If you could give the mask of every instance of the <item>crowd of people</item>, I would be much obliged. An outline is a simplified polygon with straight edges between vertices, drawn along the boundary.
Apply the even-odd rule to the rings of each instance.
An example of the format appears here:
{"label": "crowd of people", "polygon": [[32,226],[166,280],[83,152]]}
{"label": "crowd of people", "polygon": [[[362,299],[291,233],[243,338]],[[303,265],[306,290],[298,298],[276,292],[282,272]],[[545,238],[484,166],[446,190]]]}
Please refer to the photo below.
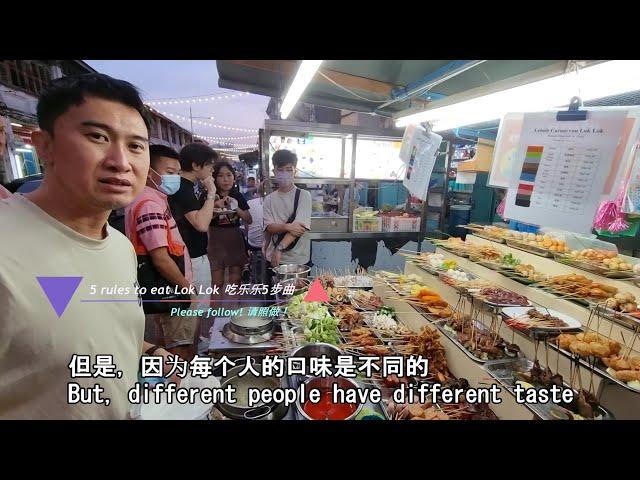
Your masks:
{"label": "crowd of people", "polygon": [[[265,197],[264,183],[249,175],[241,193],[235,168],[205,143],[187,144],[178,152],[164,145],[149,145],[149,119],[137,89],[128,82],[94,73],[53,80],[39,98],[37,112],[40,129],[32,135],[33,144],[45,164],[45,175],[39,189],[27,194],[11,194],[0,187],[0,225],[11,227],[0,229],[0,303],[5,309],[0,318],[0,418],[127,418],[128,408],[126,391],[136,383],[140,355],[179,356],[189,361],[196,354],[200,317],[172,315],[167,306],[183,297],[182,308],[207,310],[222,294],[173,296],[166,303],[131,301],[86,301],[96,289],[115,285],[135,287],[167,284],[198,293],[216,285],[222,293],[226,284],[242,284],[243,271],[250,267],[252,283],[269,283],[269,270],[281,263],[309,264],[311,195],[293,185],[298,157],[288,150],[279,150],[271,157],[278,188]],[[71,358],[78,355],[111,355],[123,378],[76,378],[81,385],[100,384],[111,403],[66,403]],[[81,277],[79,287],[61,315],[57,315],[39,286],[37,277]],[[124,208],[124,235],[108,223],[111,213]],[[157,327],[157,338],[144,338],[145,320]]]}

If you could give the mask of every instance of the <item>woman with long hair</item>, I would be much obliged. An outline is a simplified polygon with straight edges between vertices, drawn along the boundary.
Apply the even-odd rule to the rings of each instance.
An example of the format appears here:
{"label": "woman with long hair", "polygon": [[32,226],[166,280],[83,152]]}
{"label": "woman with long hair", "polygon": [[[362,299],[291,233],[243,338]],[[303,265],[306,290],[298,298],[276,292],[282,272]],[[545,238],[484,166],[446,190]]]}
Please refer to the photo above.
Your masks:
{"label": "woman with long hair", "polygon": [[214,213],[210,226],[208,252],[212,273],[212,284],[219,286],[221,296],[224,292],[224,282],[225,270],[228,270],[228,284],[241,285],[242,269],[248,262],[247,250],[243,235],[240,229],[240,219],[248,225],[252,224],[252,218],[249,212],[249,206],[237,187],[235,173],[231,164],[227,162],[219,162],[214,165],[213,175],[217,191],[216,207],[223,209],[225,213]]}

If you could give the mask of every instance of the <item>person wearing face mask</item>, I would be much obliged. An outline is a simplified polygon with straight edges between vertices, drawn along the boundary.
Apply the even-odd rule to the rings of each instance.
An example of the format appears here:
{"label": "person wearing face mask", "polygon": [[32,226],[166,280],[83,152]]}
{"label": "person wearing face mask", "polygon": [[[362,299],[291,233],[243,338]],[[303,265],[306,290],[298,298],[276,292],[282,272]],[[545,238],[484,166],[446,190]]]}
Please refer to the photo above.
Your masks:
{"label": "person wearing face mask", "polygon": [[265,258],[270,262],[270,266],[275,267],[281,264],[308,264],[310,260],[310,240],[306,232],[310,229],[312,206],[311,194],[307,191],[298,188],[292,183],[296,173],[297,157],[295,153],[287,150],[277,150],[272,158],[278,189],[265,198],[263,212],[264,218],[265,238],[264,242]]}
{"label": "person wearing face mask", "polygon": [[[179,154],[172,149],[162,145],[153,145],[149,148],[150,156],[150,166],[147,178],[147,183],[142,192],[125,210],[125,225],[126,235],[137,249],[138,254],[148,254],[154,267],[169,284],[184,288],[190,288],[192,284],[192,270],[190,256],[170,209],[167,197],[173,195],[181,188],[181,167]],[[160,326],[165,347],[168,351],[189,361],[195,354],[193,346],[199,318],[191,316],[172,316],[167,313],[146,314],[146,320]],[[184,257],[184,272],[174,259]],[[183,308],[188,309],[190,305],[186,301]]]}

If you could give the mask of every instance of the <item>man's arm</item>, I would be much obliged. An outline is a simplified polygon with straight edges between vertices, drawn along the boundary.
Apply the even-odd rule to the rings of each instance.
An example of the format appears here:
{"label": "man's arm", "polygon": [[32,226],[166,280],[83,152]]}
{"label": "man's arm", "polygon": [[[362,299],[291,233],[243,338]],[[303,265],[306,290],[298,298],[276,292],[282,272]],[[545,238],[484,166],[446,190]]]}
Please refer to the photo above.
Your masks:
{"label": "man's arm", "polygon": [[198,210],[191,211],[185,214],[185,217],[194,228],[200,232],[206,233],[207,232],[214,213],[215,203],[214,197],[209,198],[209,195],[202,208]]}
{"label": "man's arm", "polygon": [[[184,205],[184,211],[189,211],[184,216],[193,227],[200,232],[207,232],[213,216],[216,196],[216,189],[214,181],[212,177],[208,177],[202,182],[207,194],[203,207],[199,208],[199,204],[194,195],[191,188],[185,195],[175,200],[181,201]],[[178,194],[182,193],[179,190]]]}
{"label": "man's arm", "polygon": [[151,250],[149,253],[152,263],[165,280],[167,280],[170,284],[185,288],[189,288],[190,284],[180,270],[178,266],[173,259],[169,256],[167,247],[162,247]]}

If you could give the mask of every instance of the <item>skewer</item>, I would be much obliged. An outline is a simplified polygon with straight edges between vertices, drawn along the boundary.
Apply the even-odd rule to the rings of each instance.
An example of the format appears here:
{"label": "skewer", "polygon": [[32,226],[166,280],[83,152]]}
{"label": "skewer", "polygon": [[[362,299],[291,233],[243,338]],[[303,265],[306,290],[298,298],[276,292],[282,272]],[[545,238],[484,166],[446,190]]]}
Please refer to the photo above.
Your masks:
{"label": "skewer", "polygon": [[626,340],[622,331],[620,331],[620,334],[622,338],[623,342],[624,346],[625,344],[625,349],[623,353],[623,357],[626,361],[628,353],[627,352],[627,344]]}

